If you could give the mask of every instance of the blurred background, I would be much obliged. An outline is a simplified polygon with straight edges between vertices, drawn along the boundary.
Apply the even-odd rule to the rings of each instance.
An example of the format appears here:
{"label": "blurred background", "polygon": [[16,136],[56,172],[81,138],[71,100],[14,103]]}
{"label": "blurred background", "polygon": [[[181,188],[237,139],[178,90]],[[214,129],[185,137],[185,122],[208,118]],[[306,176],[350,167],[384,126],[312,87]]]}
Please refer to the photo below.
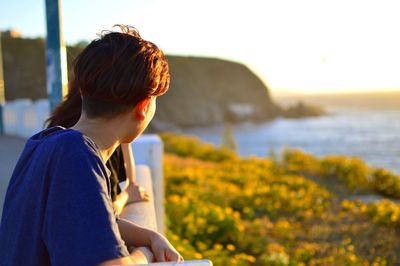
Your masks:
{"label": "blurred background", "polygon": [[[144,39],[152,40],[167,53],[171,74],[171,90],[158,100],[157,113],[147,132],[161,133],[166,147],[167,209],[171,239],[190,258],[212,258],[216,265],[400,265],[399,223],[400,169],[400,48],[398,1],[344,0],[320,0],[186,1],[90,0],[86,1],[68,0],[61,4],[62,34],[67,47],[68,67],[79,52],[103,30],[111,30],[114,24],[128,24],[137,28]],[[34,0],[0,1],[0,25],[6,102],[22,99],[38,100],[47,98],[46,81],[46,14],[44,1]]]}

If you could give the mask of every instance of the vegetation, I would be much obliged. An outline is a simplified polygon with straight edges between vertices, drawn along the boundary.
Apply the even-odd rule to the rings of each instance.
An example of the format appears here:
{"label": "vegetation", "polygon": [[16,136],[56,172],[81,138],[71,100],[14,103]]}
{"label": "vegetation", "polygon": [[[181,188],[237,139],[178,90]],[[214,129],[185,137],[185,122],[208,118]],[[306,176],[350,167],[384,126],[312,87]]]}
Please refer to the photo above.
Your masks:
{"label": "vegetation", "polygon": [[392,201],[386,200],[367,204],[356,200],[350,200],[361,193],[374,191],[393,197],[399,196],[399,177],[383,169],[371,169],[362,161],[356,158],[333,156],[318,158],[297,150],[286,150],[280,158],[240,158],[232,151],[205,144],[194,138],[163,133],[165,148],[166,207],[170,239],[186,259],[209,258],[217,265],[400,265],[400,206]]}

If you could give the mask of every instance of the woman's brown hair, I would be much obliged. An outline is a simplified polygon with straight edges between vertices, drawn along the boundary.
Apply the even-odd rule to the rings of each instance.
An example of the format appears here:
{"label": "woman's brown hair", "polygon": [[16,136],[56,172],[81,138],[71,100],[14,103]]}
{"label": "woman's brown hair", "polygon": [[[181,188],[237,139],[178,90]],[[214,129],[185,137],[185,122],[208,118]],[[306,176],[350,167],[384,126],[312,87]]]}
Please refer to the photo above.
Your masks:
{"label": "woman's brown hair", "polygon": [[75,125],[78,121],[80,117],[81,113],[82,105],[82,101],[81,96],[79,92],[79,89],[73,86],[73,82],[69,82],[69,90],[67,95],[65,99],[62,103],[57,106],[51,115],[46,121],[46,127],[51,127],[59,125],[64,127],[69,128]]}
{"label": "woman's brown hair", "polygon": [[60,125],[66,127],[71,127],[78,121],[82,109],[89,118],[105,117],[109,118],[125,112],[143,101],[152,97],[161,95],[168,90],[170,79],[168,63],[164,54],[155,44],[142,39],[135,28],[124,25],[116,25],[121,31],[103,31],[101,37],[91,42],[75,59],[72,68],[68,94],[66,98],[54,111],[47,121],[49,126]]}

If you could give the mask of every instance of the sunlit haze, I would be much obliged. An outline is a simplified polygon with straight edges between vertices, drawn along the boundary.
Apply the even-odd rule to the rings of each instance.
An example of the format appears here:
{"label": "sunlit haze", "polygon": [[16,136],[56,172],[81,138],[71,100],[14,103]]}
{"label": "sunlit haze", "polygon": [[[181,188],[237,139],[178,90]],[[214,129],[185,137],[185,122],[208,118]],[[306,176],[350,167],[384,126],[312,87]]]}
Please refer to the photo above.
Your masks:
{"label": "sunlit haze", "polygon": [[[103,29],[109,29],[113,24],[122,23],[133,25],[138,28],[144,38],[154,41],[169,54],[216,57],[244,63],[260,76],[274,93],[297,92],[295,93],[391,90],[400,90],[400,36],[397,31],[400,21],[398,1],[335,0],[331,1],[318,0],[236,1],[180,1],[176,0],[164,1],[149,0],[145,1],[125,0],[109,1],[105,0],[87,1],[70,0],[62,2],[63,29],[65,41],[70,45],[82,40],[91,40]],[[0,6],[2,13],[0,20],[0,30],[13,28],[30,37],[45,36],[45,1],[30,0],[8,1],[2,0]]]}

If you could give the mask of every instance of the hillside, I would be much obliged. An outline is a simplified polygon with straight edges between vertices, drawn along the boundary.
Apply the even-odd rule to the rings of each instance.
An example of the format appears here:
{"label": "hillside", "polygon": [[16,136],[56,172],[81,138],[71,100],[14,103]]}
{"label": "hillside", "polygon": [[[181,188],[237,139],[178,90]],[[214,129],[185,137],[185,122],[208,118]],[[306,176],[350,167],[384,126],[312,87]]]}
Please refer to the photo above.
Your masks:
{"label": "hillside", "polygon": [[8,101],[20,98],[29,98],[33,100],[47,97],[46,88],[45,50],[44,52],[45,41],[42,39],[3,38],[2,39],[3,65],[5,88],[5,96],[7,101]]}
{"label": "hillside", "polygon": [[[177,127],[205,126],[223,122],[262,121],[272,119],[279,116],[302,117],[315,114],[315,110],[309,113],[307,107],[290,109],[290,114],[273,102],[269,94],[269,90],[261,80],[244,65],[220,59],[176,56],[168,56],[171,75],[171,82],[170,91],[158,100],[158,111],[154,120],[151,125],[152,129],[169,129]],[[45,41],[42,39],[2,38],[6,97],[7,101],[22,98],[28,98],[34,100],[46,97],[45,60]],[[67,58],[69,68],[74,57],[83,49],[82,45],[73,47],[67,47]]]}

